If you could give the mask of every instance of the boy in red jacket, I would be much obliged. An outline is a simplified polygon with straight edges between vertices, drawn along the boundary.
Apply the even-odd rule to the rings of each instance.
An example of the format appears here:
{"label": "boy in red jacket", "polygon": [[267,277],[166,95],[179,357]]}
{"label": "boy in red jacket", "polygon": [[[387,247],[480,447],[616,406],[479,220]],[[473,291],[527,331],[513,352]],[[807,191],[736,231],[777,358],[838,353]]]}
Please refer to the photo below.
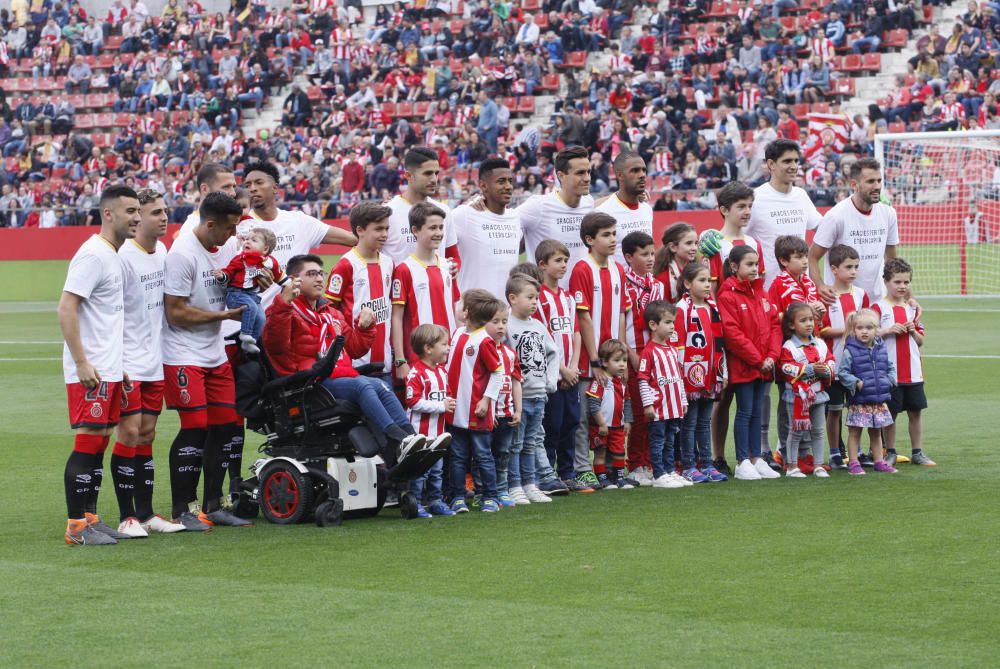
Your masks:
{"label": "boy in red jacket", "polygon": [[264,310],[261,306],[260,289],[257,278],[265,270],[269,270],[276,283],[283,284],[286,278],[276,258],[270,255],[276,245],[276,236],[271,230],[264,228],[253,228],[243,243],[242,252],[236,255],[224,269],[214,271],[213,274],[218,281],[227,283],[226,296],[226,306],[231,309],[245,307],[241,317],[241,329],[239,337],[242,349],[249,353],[260,353],[256,343],[261,336],[264,327],[265,317]]}
{"label": "boy in red jacket", "polygon": [[753,247],[744,245],[732,248],[726,264],[726,278],[718,291],[717,300],[722,320],[730,382],[737,404],[734,428],[738,465],[734,478],[744,480],[758,480],[762,478],[781,478],[761,457],[761,417],[764,401],[765,381],[772,378],[782,345],[782,338],[777,309],[770,303],[763,286],[763,280],[758,277],[759,256]]}

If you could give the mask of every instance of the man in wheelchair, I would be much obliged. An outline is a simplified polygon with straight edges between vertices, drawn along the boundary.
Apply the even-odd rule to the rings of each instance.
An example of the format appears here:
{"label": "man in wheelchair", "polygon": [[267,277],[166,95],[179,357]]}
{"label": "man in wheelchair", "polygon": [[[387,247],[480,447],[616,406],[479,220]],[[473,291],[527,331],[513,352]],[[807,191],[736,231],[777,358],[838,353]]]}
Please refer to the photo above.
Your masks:
{"label": "man in wheelchair", "polygon": [[322,385],[335,399],[355,403],[377,431],[383,435],[387,444],[385,458],[390,465],[402,463],[408,455],[444,451],[450,441],[450,435],[443,434],[428,442],[424,436],[415,433],[398,399],[381,380],[359,374],[352,364],[352,358],[360,358],[369,351],[374,339],[375,314],[371,309],[363,308],[354,324],[348,324],[341,313],[324,299],[325,277],[321,258],[314,255],[299,255],[290,259],[286,267],[286,273],[290,280],[268,310],[262,340],[271,364],[278,376],[284,376],[311,369],[329,350],[338,336],[344,336],[343,350],[330,376],[322,381]]}

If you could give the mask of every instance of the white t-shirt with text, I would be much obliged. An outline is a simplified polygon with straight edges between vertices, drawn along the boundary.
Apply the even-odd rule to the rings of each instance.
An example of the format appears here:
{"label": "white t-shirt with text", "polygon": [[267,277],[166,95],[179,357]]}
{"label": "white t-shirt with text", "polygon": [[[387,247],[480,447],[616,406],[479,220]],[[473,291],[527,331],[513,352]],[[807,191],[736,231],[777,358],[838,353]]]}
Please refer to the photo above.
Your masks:
{"label": "white t-shirt with text", "polygon": [[[876,302],[885,296],[886,291],[882,277],[886,247],[899,245],[897,216],[894,208],[880,202],[875,204],[869,214],[864,214],[857,209],[852,198],[847,198],[836,205],[827,212],[821,221],[814,238],[815,243],[828,249],[839,244],[844,244],[853,247],[861,257],[855,284],[867,293],[871,302]],[[824,282],[832,285],[834,280],[829,263],[829,252],[823,258]]]}
{"label": "white t-shirt with text", "polygon": [[774,188],[768,182],[754,189],[754,200],[751,212],[751,219],[744,232],[760,242],[765,257],[762,259],[766,267],[765,288],[769,287],[774,278],[780,273],[780,267],[774,255],[774,243],[779,236],[794,235],[805,239],[806,231],[817,227],[822,217],[804,190],[793,186],[788,193],[782,193]]}

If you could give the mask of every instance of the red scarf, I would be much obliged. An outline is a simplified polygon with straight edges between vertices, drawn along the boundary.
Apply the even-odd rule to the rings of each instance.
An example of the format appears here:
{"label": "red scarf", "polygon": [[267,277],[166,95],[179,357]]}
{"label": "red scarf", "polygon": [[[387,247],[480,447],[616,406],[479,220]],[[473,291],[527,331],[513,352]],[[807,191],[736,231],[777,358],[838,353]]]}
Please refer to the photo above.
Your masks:
{"label": "red scarf", "polygon": [[[301,296],[292,301],[291,306],[300,317],[309,325],[310,331],[316,337],[319,344],[317,360],[326,355],[338,335],[342,334],[343,324],[334,314],[327,311],[317,311],[311,308],[305,298]],[[330,378],[356,376],[351,360],[346,351],[342,351]]]}
{"label": "red scarf", "polygon": [[707,309],[710,315],[710,322],[706,324],[699,318],[695,318],[700,308],[695,306],[689,293],[685,293],[680,301],[683,305],[685,341],[677,343],[684,347],[683,360],[683,376],[689,400],[704,397],[715,397],[721,392],[723,380],[726,374],[725,367],[725,360],[722,347],[723,339],[721,317],[713,297],[706,298]]}
{"label": "red scarf", "polygon": [[820,363],[824,361],[826,351],[821,352],[818,347],[822,346],[825,350],[825,343],[813,337],[810,341],[798,346],[790,339],[784,343],[784,348],[792,353],[794,362],[785,362],[782,366],[782,370],[788,378],[794,395],[793,406],[793,420],[790,430],[798,432],[809,431],[812,427],[809,411],[815,400],[817,392],[822,388],[821,380],[813,374],[809,377],[805,376],[807,365]]}

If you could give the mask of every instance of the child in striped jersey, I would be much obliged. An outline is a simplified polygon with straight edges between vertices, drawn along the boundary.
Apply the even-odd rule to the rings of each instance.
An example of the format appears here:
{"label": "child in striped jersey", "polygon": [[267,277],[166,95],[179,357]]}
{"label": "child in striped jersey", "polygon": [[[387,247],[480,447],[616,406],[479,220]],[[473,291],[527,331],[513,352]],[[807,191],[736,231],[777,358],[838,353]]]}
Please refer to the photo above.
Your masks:
{"label": "child in striped jersey", "polygon": [[[496,344],[502,367],[503,379],[494,408],[495,422],[491,437],[491,450],[495,464],[498,495],[497,500],[501,507],[511,507],[518,503],[527,503],[527,499],[523,497],[523,492],[519,495],[513,493],[520,489],[520,484],[510,478],[510,467],[512,454],[522,416],[522,373],[516,353],[505,341],[508,316],[505,308],[501,317],[487,329]],[[482,494],[481,474],[475,474],[477,494]],[[519,468],[519,464],[516,460],[513,466]],[[518,475],[512,478],[519,480]]]}
{"label": "child in striped jersey", "polygon": [[681,298],[677,291],[677,282],[684,266],[697,259],[698,247],[698,236],[694,227],[687,223],[679,222],[671,225],[664,230],[661,240],[662,245],[656,256],[653,272],[657,280],[664,285],[664,293],[670,303],[674,303]]}
{"label": "child in striped jersey", "polygon": [[[847,320],[851,314],[863,308],[869,308],[869,298],[863,289],[854,285],[858,273],[860,258],[857,250],[850,246],[839,244],[832,247],[828,254],[830,269],[833,276],[833,289],[837,299],[827,309],[820,332],[838,363],[844,348],[844,338]],[[839,383],[834,383],[827,391],[829,399],[827,406],[826,428],[830,455],[830,463],[833,469],[847,469],[841,449],[842,418],[845,396],[844,387]]]}
{"label": "child in striped jersey", "polygon": [[[449,395],[446,363],[449,352],[449,334],[443,327],[431,324],[417,326],[411,336],[411,347],[417,356],[406,378],[405,404],[411,424],[416,432],[432,439],[445,432],[445,414],[455,409],[456,401]],[[439,459],[426,473],[410,482],[410,491],[417,497],[418,503],[417,517],[428,518],[433,515],[452,516],[456,513],[443,501],[442,480],[443,463]],[[427,506],[422,505],[426,494]]]}
{"label": "child in striped jersey", "polygon": [[[587,391],[587,410],[590,420],[590,441],[594,454],[594,469],[602,489],[632,489],[640,484],[628,475],[625,465],[626,442],[634,418],[624,378],[627,372],[630,349],[622,341],[611,339],[604,342],[599,349],[599,355],[607,374],[603,383],[597,379],[592,380]],[[611,473],[607,473],[609,466]]]}
{"label": "child in striped jersey", "polygon": [[674,446],[680,430],[681,421],[687,410],[687,401],[680,366],[676,352],[669,342],[675,331],[676,307],[665,301],[655,301],[646,306],[644,318],[650,331],[650,340],[640,360],[638,374],[644,412],[648,425],[650,458],[653,469],[653,488],[678,488],[694,484],[675,472]]}
{"label": "child in striped jersey", "polygon": [[885,429],[886,460],[891,466],[895,461],[896,416],[901,412],[906,411],[912,450],[910,461],[914,464],[928,466],[937,465],[922,450],[923,433],[921,412],[928,407],[925,393],[920,350],[926,333],[919,317],[920,313],[913,304],[911,290],[912,268],[903,258],[893,258],[885,263],[883,277],[887,291],[886,296],[874,305],[873,309],[880,317],[879,335],[884,338],[887,352],[896,369],[898,384],[893,388],[891,400],[888,404],[894,423]]}

